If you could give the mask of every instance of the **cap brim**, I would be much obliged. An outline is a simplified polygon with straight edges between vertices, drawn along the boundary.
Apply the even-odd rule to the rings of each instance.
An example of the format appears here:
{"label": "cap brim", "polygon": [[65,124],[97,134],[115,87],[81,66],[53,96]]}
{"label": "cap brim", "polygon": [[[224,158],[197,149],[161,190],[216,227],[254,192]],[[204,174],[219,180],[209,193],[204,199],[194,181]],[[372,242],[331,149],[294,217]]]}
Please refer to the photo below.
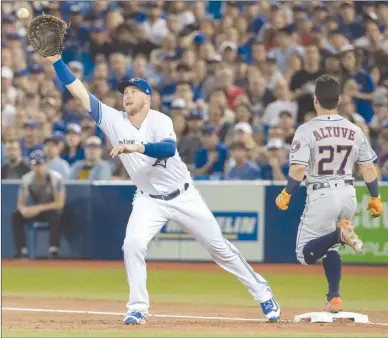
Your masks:
{"label": "cap brim", "polygon": [[135,84],[131,82],[127,81],[122,81],[118,83],[116,87],[118,91],[122,94],[124,94],[125,88],[129,86],[133,86],[139,89],[139,90],[147,95],[143,90],[143,89],[138,86]]}

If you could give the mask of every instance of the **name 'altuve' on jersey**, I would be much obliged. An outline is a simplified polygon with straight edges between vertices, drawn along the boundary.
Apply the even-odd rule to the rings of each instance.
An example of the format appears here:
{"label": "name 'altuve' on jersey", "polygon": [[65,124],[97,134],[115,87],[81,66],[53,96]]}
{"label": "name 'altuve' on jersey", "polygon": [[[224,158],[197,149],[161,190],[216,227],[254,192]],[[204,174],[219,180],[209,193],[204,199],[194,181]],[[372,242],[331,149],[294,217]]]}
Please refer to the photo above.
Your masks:
{"label": "name 'altuve' on jersey", "polygon": [[307,184],[324,182],[329,180],[348,179],[353,180],[353,171],[354,163],[366,164],[374,162],[377,158],[364,133],[360,128],[343,117],[339,115],[320,115],[307,122],[299,127],[296,132],[291,146],[290,155],[290,164],[300,164],[307,165],[305,172]]}

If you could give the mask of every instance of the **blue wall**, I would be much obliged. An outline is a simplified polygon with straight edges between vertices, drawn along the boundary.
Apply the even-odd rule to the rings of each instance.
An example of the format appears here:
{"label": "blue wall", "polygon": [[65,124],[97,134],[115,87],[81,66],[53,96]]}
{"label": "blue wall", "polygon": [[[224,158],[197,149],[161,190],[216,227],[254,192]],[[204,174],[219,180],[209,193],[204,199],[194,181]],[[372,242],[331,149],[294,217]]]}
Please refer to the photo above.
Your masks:
{"label": "blue wall", "polygon": [[[70,258],[81,257],[92,257],[92,244],[91,237],[93,224],[91,207],[92,185],[66,184],[66,206],[63,214],[61,234],[61,256]],[[9,183],[3,183],[1,195],[2,209],[1,217],[2,225],[2,257],[13,257],[15,253],[14,249],[11,226],[11,215],[16,209],[17,200],[18,184]],[[47,256],[48,246],[48,233],[39,230],[37,238],[37,251],[39,256],[43,255]]]}
{"label": "blue wall", "polygon": [[304,207],[306,196],[306,191],[305,187],[302,187],[292,196],[290,206],[285,212],[278,209],[275,203],[275,199],[284,187],[280,186],[267,186],[265,189],[265,231],[264,254],[264,258],[266,262],[292,263],[297,262],[296,258],[295,249],[297,231],[299,223]]}
{"label": "blue wall", "polygon": [[[61,256],[71,258],[85,258],[111,260],[121,260],[123,256],[121,247],[125,236],[125,231],[128,219],[132,210],[132,202],[136,189],[133,185],[106,185],[72,184],[66,184],[67,190],[66,207],[63,217],[61,243]],[[292,198],[292,206],[286,211],[281,211],[276,207],[274,200],[283,187],[279,186],[266,186],[265,191],[265,229],[264,258],[266,262],[296,262],[295,253],[295,243],[298,224],[304,207],[305,197],[305,189],[301,188]],[[11,214],[16,208],[18,184],[10,183],[2,183],[2,257],[12,257],[14,252],[10,221]],[[48,233],[38,231],[38,256],[46,256],[48,248]]]}

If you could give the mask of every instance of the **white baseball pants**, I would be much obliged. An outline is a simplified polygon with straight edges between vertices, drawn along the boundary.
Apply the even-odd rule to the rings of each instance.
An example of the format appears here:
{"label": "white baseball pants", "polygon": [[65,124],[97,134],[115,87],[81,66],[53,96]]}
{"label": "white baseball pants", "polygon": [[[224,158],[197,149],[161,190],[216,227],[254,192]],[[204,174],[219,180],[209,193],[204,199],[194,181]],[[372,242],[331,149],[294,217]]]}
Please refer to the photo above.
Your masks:
{"label": "white baseball pants", "polygon": [[127,305],[128,312],[141,312],[148,315],[149,298],[146,286],[147,274],[145,260],[147,247],[152,238],[159,232],[165,223],[170,220],[177,222],[201,244],[210,254],[216,263],[224,269],[232,273],[245,285],[256,301],[262,302],[272,298],[272,291],[264,278],[255,272],[244,259],[236,247],[224,238],[217,222],[212,213],[194,186],[190,184],[189,188],[174,199],[167,201],[152,198],[147,195],[138,193],[134,199],[132,212],[126,230],[126,235],[123,246],[125,266],[130,292],[129,301]]}

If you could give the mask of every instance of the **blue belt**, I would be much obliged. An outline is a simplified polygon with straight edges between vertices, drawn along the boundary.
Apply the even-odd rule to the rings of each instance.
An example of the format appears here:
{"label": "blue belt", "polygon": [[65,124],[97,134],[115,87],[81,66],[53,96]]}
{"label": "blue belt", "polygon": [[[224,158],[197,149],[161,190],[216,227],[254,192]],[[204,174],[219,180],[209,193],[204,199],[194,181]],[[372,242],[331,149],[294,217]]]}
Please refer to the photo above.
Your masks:
{"label": "blue belt", "polygon": [[[175,198],[181,194],[181,190],[179,189],[177,189],[172,192],[167,194],[156,195],[150,194],[149,195],[149,196],[155,199],[158,199],[166,201],[171,200]],[[184,189],[182,192],[186,191],[188,189],[189,185],[189,183],[185,183],[184,185]]]}

